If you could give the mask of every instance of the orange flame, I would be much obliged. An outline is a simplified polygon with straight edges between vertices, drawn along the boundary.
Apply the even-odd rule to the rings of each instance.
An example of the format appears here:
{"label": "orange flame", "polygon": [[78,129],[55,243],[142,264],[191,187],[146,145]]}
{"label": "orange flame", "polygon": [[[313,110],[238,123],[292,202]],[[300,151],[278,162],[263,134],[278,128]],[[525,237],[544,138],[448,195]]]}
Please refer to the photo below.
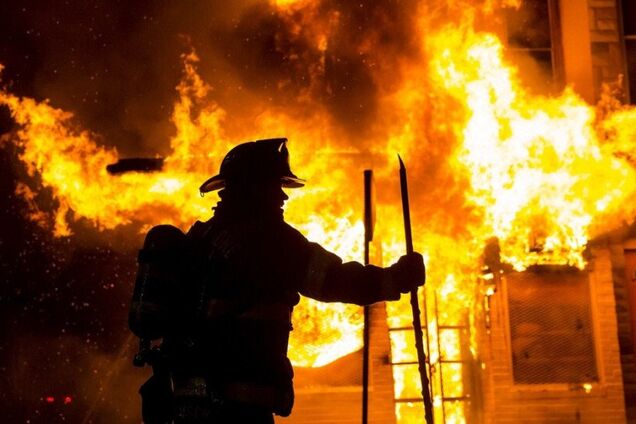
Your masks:
{"label": "orange flame", "polygon": [[447,28],[431,38],[431,43],[442,43],[445,47],[435,52],[432,61],[435,81],[451,96],[461,101],[466,118],[454,125],[455,135],[464,142],[456,157],[456,166],[469,173],[471,184],[467,199],[483,212],[483,221],[476,237],[498,237],[502,247],[502,258],[519,270],[532,264],[551,263],[585,266],[582,254],[590,237],[633,218],[634,210],[628,201],[636,188],[634,169],[626,161],[614,156],[614,149],[631,148],[626,139],[635,121],[633,111],[612,115],[602,124],[613,129],[617,143],[610,140],[605,149],[595,127],[595,110],[568,88],[559,97],[551,98],[529,95],[518,83],[514,69],[505,65],[502,56],[503,46],[495,36]]}
{"label": "orange flame", "polygon": [[[584,266],[583,252],[590,238],[633,219],[636,177],[633,170],[636,110],[624,106],[601,116],[570,89],[555,97],[532,96],[518,81],[515,68],[505,61],[502,42],[493,34],[474,31],[472,23],[429,30],[419,46],[427,58],[404,64],[399,84],[381,94],[379,118],[365,148],[331,124],[325,112],[317,105],[300,120],[285,111],[268,109],[254,119],[251,128],[230,128],[226,112],[213,100],[211,87],[197,74],[195,53],[184,55],[184,71],[172,117],[176,130],[162,173],[109,176],[104,167],[118,159],[117,151],[100,147],[96,136],[78,128],[71,115],[48,104],[0,91],[0,103],[8,106],[19,129],[8,138],[20,148],[19,157],[37,183],[20,183],[15,191],[28,201],[29,217],[61,236],[71,235],[75,219],[86,219],[101,231],[136,221],[146,227],[163,221],[185,228],[196,219],[205,219],[214,200],[199,198],[196,187],[217,169],[221,158],[234,145],[242,140],[288,135],[293,164],[309,182],[307,189],[292,191],[285,217],[309,237],[351,261],[362,257],[361,169],[373,165],[379,188],[377,238],[381,241],[385,262],[392,262],[402,253],[401,214],[397,200],[396,170],[395,153],[400,152],[409,164],[416,250],[424,251],[429,271],[427,306],[438,315],[429,317],[427,337],[430,360],[435,367],[442,367],[442,359],[460,358],[464,340],[444,327],[461,324],[474,299],[482,250],[487,239],[498,237],[503,260],[520,269],[541,262]],[[355,307],[304,301],[297,307],[289,354],[296,365],[319,366],[360,348],[360,310]],[[443,380],[434,383],[437,416],[441,413],[441,384],[446,396],[462,394],[464,387],[462,363],[444,369]],[[416,367],[394,368],[396,398],[418,397],[420,390]],[[413,360],[412,332],[392,332],[393,361]],[[407,299],[387,305],[390,328],[411,325]],[[421,420],[421,405],[405,402],[395,406],[401,423]],[[327,31],[338,18],[335,14],[330,22],[314,25],[315,43],[323,53],[328,47]],[[38,208],[37,196],[42,188],[50,190],[57,204],[51,211]],[[447,422],[463,422],[465,404],[457,403],[445,407]],[[275,5],[286,11],[313,7],[309,1],[276,0]],[[486,9],[500,7],[501,1],[483,1]],[[504,5],[519,6],[519,1],[508,0]],[[322,72],[320,64],[313,71]]]}

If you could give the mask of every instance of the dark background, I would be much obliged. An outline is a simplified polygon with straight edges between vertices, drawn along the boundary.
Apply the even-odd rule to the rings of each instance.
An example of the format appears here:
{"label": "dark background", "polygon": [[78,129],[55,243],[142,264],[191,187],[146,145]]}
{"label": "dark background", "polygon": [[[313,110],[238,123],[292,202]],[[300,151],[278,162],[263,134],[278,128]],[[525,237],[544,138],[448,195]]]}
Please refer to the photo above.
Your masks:
{"label": "dark background", "polygon": [[[195,48],[201,58],[200,72],[214,88],[214,97],[231,116],[250,117],[267,107],[282,108],[301,114],[313,111],[298,94],[309,93],[312,100],[328,111],[334,124],[347,133],[363,134],[374,118],[376,96],[399,79],[396,60],[412,55],[411,23],[415,1],[314,2],[316,22],[326,22],[336,12],[341,20],[331,31],[323,72],[318,76],[312,71],[321,58],[309,31],[291,31],[288,16],[280,16],[267,2],[251,0],[232,1],[218,0],[169,2],[157,0],[129,1],[96,0],[28,1],[4,2],[0,8],[0,63],[4,65],[0,85],[12,94],[50,101],[52,105],[74,113],[77,124],[97,134],[104,145],[116,146],[121,156],[167,154],[173,130],[169,118],[182,68],[181,55]],[[74,237],[57,238],[25,218],[27,203],[14,193],[18,180],[38,184],[28,177],[17,157],[19,150],[10,140],[15,128],[7,109],[0,106],[0,133],[5,135],[0,147],[0,409],[3,423],[92,423],[139,422],[137,388],[149,370],[136,370],[129,364],[137,343],[127,330],[127,310],[134,277],[136,251],[143,237],[135,226],[100,232],[82,221],[73,224]],[[54,201],[44,189],[37,200],[43,209]],[[384,75],[380,87],[378,74]]]}

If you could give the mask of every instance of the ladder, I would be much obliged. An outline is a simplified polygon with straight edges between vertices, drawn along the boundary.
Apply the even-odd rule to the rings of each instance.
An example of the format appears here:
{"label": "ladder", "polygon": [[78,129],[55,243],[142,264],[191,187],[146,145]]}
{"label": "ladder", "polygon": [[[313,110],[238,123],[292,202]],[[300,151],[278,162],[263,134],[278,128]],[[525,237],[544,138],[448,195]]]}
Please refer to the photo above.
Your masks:
{"label": "ladder", "polygon": [[[429,286],[425,286],[424,293],[420,292],[422,299],[422,327],[434,407],[435,424],[469,423],[471,396],[471,370],[472,362],[470,348],[470,329],[468,311],[452,317],[452,322],[440,322],[440,309],[445,307],[445,299],[440,299],[437,292]],[[421,422],[424,407],[420,389],[417,358],[414,345],[414,331],[412,324],[408,325],[406,320],[392,320],[389,314],[389,336],[391,340],[391,362],[395,386],[394,395],[397,423],[402,424]],[[398,325],[392,327],[391,322],[399,321]]]}

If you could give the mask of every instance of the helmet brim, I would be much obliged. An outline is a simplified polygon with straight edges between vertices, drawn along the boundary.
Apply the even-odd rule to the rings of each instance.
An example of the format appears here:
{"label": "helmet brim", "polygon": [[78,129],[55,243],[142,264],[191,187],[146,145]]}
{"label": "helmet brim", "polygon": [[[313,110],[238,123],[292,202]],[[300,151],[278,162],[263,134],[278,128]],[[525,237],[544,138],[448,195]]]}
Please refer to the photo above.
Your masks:
{"label": "helmet brim", "polygon": [[200,193],[205,193],[221,189],[225,187],[225,179],[219,175],[217,175],[212,177],[207,180],[201,185],[199,189]]}
{"label": "helmet brim", "polygon": [[[199,189],[200,193],[205,193],[225,188],[226,184],[226,180],[220,175],[217,175],[212,177],[207,180],[201,185]],[[281,176],[280,179],[281,186],[287,188],[299,188],[305,186],[305,180],[296,177],[288,176]]]}
{"label": "helmet brim", "polygon": [[283,187],[290,188],[299,188],[304,186],[306,181],[302,179],[295,177],[288,176],[284,176],[282,177],[281,178],[281,183]]}

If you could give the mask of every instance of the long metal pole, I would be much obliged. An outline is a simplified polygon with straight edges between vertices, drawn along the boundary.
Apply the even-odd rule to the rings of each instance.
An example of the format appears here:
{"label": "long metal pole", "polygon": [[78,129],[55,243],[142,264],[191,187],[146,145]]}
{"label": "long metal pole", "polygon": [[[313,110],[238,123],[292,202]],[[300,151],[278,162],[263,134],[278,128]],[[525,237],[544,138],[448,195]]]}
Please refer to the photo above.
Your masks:
{"label": "long metal pole", "polygon": [[[364,318],[363,341],[363,379],[362,383],[363,387],[362,398],[362,424],[368,424],[368,398],[369,376],[369,359],[370,337],[370,311],[369,306],[363,306]],[[364,176],[364,221],[365,227],[364,260],[364,264],[369,265],[369,245],[373,237],[373,225],[372,170],[365,170],[363,174]]]}
{"label": "long metal pole", "polygon": [[[429,424],[433,424],[433,408],[429,383],[426,367],[426,358],[423,343],[423,333],[420,318],[420,310],[417,289],[413,289],[410,293],[410,301],[413,317],[413,324],[415,336],[415,340],[418,362],[418,368],[420,376],[422,395],[424,402],[425,421]],[[411,227],[409,200],[406,169],[400,156],[398,156],[400,167],[400,182],[402,203],[407,254],[414,251],[413,247]]]}

